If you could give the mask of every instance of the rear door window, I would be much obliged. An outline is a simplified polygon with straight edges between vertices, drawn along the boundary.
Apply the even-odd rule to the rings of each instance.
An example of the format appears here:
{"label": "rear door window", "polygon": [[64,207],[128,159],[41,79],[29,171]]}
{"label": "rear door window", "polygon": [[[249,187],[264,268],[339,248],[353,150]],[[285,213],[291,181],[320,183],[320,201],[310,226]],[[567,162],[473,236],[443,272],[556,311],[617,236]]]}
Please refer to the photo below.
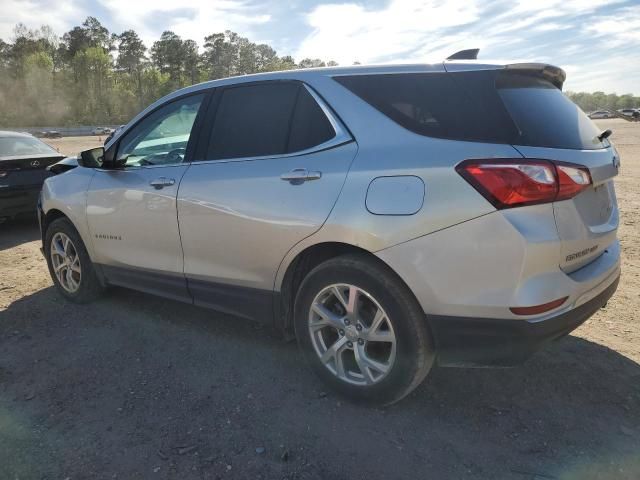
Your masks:
{"label": "rear door window", "polygon": [[275,82],[260,84],[234,87],[223,90],[216,113],[207,159],[226,159],[286,154],[291,119],[295,106],[299,85],[292,82]]}
{"label": "rear door window", "polygon": [[291,81],[274,81],[262,83],[234,86],[223,90],[217,107],[206,158],[210,160],[253,157],[276,156],[306,150],[326,142],[335,136],[335,131],[322,109],[302,83]]}

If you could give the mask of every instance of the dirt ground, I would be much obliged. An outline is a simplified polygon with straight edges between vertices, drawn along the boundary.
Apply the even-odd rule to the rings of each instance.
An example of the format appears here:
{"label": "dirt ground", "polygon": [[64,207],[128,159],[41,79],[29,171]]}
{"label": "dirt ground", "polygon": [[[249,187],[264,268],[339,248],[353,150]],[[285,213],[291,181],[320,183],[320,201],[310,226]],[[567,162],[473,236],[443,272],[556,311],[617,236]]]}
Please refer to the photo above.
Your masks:
{"label": "dirt ground", "polygon": [[[422,386],[401,403],[383,410],[354,406],[323,390],[323,386],[303,365],[294,343],[284,343],[275,331],[206,310],[117,288],[95,304],[80,307],[65,301],[55,292],[40,253],[36,223],[23,221],[0,225],[0,479],[170,478],[299,479],[572,479],[640,479],[640,142],[640,125],[611,119],[600,124],[615,131],[613,138],[622,157],[622,172],[617,181],[624,262],[620,288],[608,305],[572,335],[543,350],[523,366],[510,369],[434,369]],[[95,145],[85,138],[50,141],[67,154]]]}

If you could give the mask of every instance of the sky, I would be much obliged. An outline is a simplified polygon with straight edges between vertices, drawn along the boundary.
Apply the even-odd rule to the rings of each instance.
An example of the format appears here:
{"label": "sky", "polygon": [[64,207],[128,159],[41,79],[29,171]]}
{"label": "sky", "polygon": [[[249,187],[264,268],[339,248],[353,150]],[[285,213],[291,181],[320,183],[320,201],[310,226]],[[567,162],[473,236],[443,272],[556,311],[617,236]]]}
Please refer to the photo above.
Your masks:
{"label": "sky", "polygon": [[135,29],[149,48],[165,29],[202,44],[205,35],[230,29],[258,43],[267,43],[276,49],[279,55],[292,55],[297,60],[307,57],[334,60],[345,66],[357,61],[363,63],[427,63],[440,61],[456,51],[467,48],[480,48],[480,59],[498,59],[545,62],[562,67],[567,73],[566,91],[600,91],[640,95],[640,0],[439,0],[372,0],[364,2],[315,2],[307,0],[179,0],[0,0],[0,38],[10,42],[15,23],[21,22],[31,29],[46,23],[61,35],[90,15],[97,17],[110,31],[118,33],[128,29]]}

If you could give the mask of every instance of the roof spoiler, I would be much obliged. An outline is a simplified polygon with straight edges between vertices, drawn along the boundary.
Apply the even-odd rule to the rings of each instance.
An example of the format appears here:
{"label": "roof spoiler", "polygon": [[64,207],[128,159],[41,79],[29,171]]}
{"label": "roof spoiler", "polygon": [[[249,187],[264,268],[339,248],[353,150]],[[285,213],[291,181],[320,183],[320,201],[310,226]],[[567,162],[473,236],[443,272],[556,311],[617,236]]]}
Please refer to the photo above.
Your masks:
{"label": "roof spoiler", "polygon": [[467,49],[459,51],[446,58],[446,60],[477,60],[480,48],[475,48],[473,49]]}
{"label": "roof spoiler", "polygon": [[552,65],[541,63],[519,63],[507,65],[505,68],[512,71],[519,71],[541,77],[550,82],[559,89],[562,90],[563,84],[566,79],[566,72],[560,68]]}

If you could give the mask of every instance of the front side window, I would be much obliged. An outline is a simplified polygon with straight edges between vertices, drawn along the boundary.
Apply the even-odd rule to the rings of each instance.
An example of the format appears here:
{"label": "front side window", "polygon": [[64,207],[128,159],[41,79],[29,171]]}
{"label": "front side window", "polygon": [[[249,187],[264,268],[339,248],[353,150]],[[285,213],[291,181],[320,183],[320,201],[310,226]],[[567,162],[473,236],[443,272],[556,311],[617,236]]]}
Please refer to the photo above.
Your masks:
{"label": "front side window", "polygon": [[126,160],[126,166],[171,165],[183,163],[187,146],[198,111],[203,100],[205,94],[198,94],[174,101],[158,109],[144,119],[123,136],[119,144],[117,155],[118,160]]}
{"label": "front side window", "polygon": [[304,85],[298,82],[275,82],[237,86],[224,90],[220,97],[212,130],[207,156],[208,160],[272,156],[303,151],[326,142],[336,135],[333,127],[320,107]]}

